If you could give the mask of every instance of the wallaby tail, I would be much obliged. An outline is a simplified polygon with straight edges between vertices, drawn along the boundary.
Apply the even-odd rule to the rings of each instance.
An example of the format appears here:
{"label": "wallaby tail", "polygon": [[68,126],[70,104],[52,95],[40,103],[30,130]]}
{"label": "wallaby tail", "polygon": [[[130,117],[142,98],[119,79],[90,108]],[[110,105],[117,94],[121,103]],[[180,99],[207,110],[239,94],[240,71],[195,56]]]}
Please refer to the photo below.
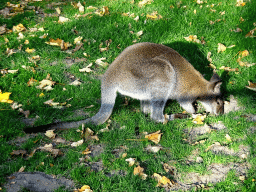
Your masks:
{"label": "wallaby tail", "polygon": [[87,124],[89,123],[97,125],[103,124],[110,116],[112,112],[115,102],[116,94],[116,90],[113,89],[109,90],[104,89],[103,91],[102,89],[101,100],[101,107],[98,113],[94,116],[90,118],[83,120],[72,122],[60,122],[44,125],[39,126],[31,128],[26,128],[25,127],[24,132],[28,133],[32,133],[43,132],[50,129],[67,129],[74,128],[78,127],[83,124]]}

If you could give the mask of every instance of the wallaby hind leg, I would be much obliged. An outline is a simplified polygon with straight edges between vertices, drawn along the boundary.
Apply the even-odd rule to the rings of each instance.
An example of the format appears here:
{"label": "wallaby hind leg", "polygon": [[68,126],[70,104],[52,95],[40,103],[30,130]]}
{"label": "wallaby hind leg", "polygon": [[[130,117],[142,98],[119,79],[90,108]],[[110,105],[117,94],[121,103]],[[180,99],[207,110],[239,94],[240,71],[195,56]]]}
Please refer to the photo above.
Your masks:
{"label": "wallaby hind leg", "polygon": [[148,114],[151,113],[151,104],[150,100],[140,100],[141,110],[144,114]]}
{"label": "wallaby hind leg", "polygon": [[99,111],[96,115],[91,118],[90,117],[90,121],[94,124],[98,125],[102,124],[109,118],[111,114],[115,103],[116,95],[116,90],[114,88],[106,89],[105,87],[104,91],[102,88],[101,99],[101,106]]}
{"label": "wallaby hind leg", "polygon": [[151,113],[151,118],[156,121],[159,122],[164,122],[165,118],[164,119],[163,111],[165,106],[166,100],[162,99],[158,99],[160,100],[152,100],[151,103],[152,110]]}

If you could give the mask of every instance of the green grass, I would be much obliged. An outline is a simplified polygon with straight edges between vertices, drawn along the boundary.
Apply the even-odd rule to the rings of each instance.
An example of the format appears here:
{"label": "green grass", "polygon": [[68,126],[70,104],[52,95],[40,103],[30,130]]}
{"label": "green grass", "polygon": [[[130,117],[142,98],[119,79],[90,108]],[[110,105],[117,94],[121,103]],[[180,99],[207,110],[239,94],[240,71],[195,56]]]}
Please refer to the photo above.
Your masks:
{"label": "green grass", "polygon": [[[110,14],[102,16],[94,14],[76,19],[74,16],[80,12],[67,1],[61,5],[51,8],[47,5],[55,1],[29,2],[28,6],[40,6],[44,13],[51,14],[56,13],[54,8],[61,7],[61,16],[68,17],[71,21],[59,25],[57,16],[48,17],[41,17],[32,10],[27,10],[23,13],[15,16],[5,18],[0,15],[0,26],[5,24],[9,29],[21,23],[27,28],[38,27],[43,27],[45,31],[31,32],[23,32],[25,39],[17,40],[18,34],[13,32],[0,35],[0,69],[19,69],[18,73],[12,74],[0,75],[0,88],[2,92],[12,92],[10,99],[21,104],[24,111],[29,109],[30,113],[29,118],[40,117],[34,125],[40,125],[51,123],[56,119],[75,121],[84,117],[72,117],[75,109],[84,109],[88,114],[85,118],[95,115],[100,106],[100,77],[108,68],[95,64],[96,59],[104,57],[109,64],[128,46],[135,42],[151,42],[164,44],[176,50],[209,80],[212,74],[212,69],[208,67],[207,53],[211,51],[213,63],[217,68],[217,72],[223,80],[222,92],[227,101],[232,93],[245,109],[216,117],[208,116],[205,122],[209,124],[215,122],[222,121],[228,129],[207,134],[207,139],[204,144],[192,146],[183,141],[185,137],[183,130],[188,127],[196,127],[190,119],[172,121],[165,125],[157,124],[138,111],[140,103],[136,100],[130,99],[128,105],[124,105],[124,97],[118,96],[111,118],[110,131],[98,134],[99,141],[89,141],[81,146],[74,148],[67,145],[56,145],[65,155],[54,157],[47,152],[36,151],[32,158],[28,159],[10,154],[13,150],[24,149],[30,153],[34,148],[53,142],[41,134],[29,139],[20,146],[9,143],[14,139],[25,136],[23,129],[26,125],[20,121],[25,116],[16,110],[12,110],[9,104],[0,103],[0,181],[1,187],[6,181],[6,177],[19,170],[21,166],[26,166],[25,171],[41,171],[49,174],[60,175],[75,181],[77,189],[85,184],[90,186],[93,191],[165,191],[164,188],[155,187],[157,183],[151,176],[155,173],[167,176],[171,180],[172,176],[164,171],[162,164],[173,161],[178,173],[182,175],[187,172],[207,173],[207,167],[213,163],[243,162],[252,165],[245,180],[241,181],[235,171],[230,171],[225,180],[215,185],[208,184],[209,191],[255,191],[255,183],[256,175],[253,168],[256,164],[255,152],[256,135],[247,130],[256,123],[248,121],[242,116],[249,114],[256,114],[255,92],[247,89],[248,81],[256,82],[256,65],[249,67],[241,67],[237,62],[239,51],[248,50],[250,54],[241,61],[255,64],[256,38],[245,38],[246,33],[255,28],[256,0],[247,1],[246,5],[237,7],[234,0],[223,1],[209,0],[200,6],[194,1],[183,1],[180,5],[173,1],[154,0],[152,3],[139,8],[137,0],[133,4],[126,0],[100,1],[79,1],[84,5],[86,14],[94,10],[86,10],[87,6],[108,7]],[[81,152],[89,146],[96,144],[103,144],[105,148],[104,152],[99,157],[91,158],[89,162],[103,161],[104,171],[94,172],[88,167],[80,165],[79,158],[84,157]],[[216,155],[209,151],[204,150],[215,142],[219,142],[237,151],[242,144],[250,147],[250,156],[243,161],[238,157]],[[45,44],[48,40],[60,38],[66,42],[72,43],[77,36],[82,36],[84,44],[82,48],[74,53],[70,54],[57,47]],[[135,140],[143,138],[142,132],[151,133],[161,129],[162,137],[160,143],[163,149],[156,154],[145,151],[146,146],[153,143],[149,141]],[[51,91],[43,91],[27,84],[31,77],[39,81],[45,79],[48,73],[56,83]],[[133,168],[124,159],[134,157],[149,177],[145,180],[133,175]],[[80,140],[82,135],[74,129],[66,131],[57,131],[58,135],[72,142]],[[201,164],[186,165],[186,160],[193,150],[200,149],[200,155],[205,161]],[[56,109],[42,103],[50,99],[62,103],[66,102],[72,106],[63,109]],[[169,102],[164,113],[179,113],[184,110],[175,102]],[[64,63],[66,58],[85,58],[84,53],[88,53],[87,61],[78,63],[68,66]],[[117,157],[111,152],[122,146],[128,147],[123,153],[127,153],[127,158]],[[104,175],[112,170],[122,170],[126,172],[125,176],[108,177]],[[188,42],[183,38],[195,34],[199,40],[204,39],[205,44],[199,44],[192,42]],[[79,86],[68,85],[72,81],[67,77],[66,73],[72,74],[83,83]],[[147,19],[146,15],[156,11],[161,15],[163,19],[153,20]],[[81,73],[77,70],[84,67],[93,62],[92,73]],[[108,51],[100,52],[99,47],[102,42],[106,48],[105,40],[112,40]],[[222,43],[226,46],[236,45],[221,53],[217,53],[218,43]],[[220,66],[225,66],[239,69],[238,73],[219,70]],[[38,55],[42,58],[35,65],[27,58]],[[128,12],[133,13],[140,18],[137,23],[133,17],[122,16]],[[95,133],[106,126],[106,124],[90,127]],[[6,48],[14,49],[18,52],[7,57]],[[26,47],[36,49],[35,53],[30,54],[25,52]],[[230,134],[233,142],[226,143],[225,134]],[[7,1],[1,1],[0,9],[5,8]],[[33,67],[34,71],[22,68],[22,65]],[[232,32],[238,27],[243,31],[239,33]],[[45,33],[49,33],[45,39],[38,38]],[[135,34],[142,30],[143,34],[139,37]],[[24,44],[25,40],[29,40],[29,44]],[[44,97],[39,97],[40,93],[44,93]],[[16,4],[20,1],[9,1]],[[3,38],[9,39],[7,44]],[[21,43],[21,51],[17,51]],[[90,104],[95,106],[87,109]],[[219,14],[225,10],[225,15]],[[51,65],[54,61],[59,64]],[[135,134],[138,128],[139,135]],[[199,192],[207,189],[198,189]],[[210,25],[210,21],[216,22]],[[74,44],[70,50],[75,48]],[[44,161],[44,165],[39,164]]]}

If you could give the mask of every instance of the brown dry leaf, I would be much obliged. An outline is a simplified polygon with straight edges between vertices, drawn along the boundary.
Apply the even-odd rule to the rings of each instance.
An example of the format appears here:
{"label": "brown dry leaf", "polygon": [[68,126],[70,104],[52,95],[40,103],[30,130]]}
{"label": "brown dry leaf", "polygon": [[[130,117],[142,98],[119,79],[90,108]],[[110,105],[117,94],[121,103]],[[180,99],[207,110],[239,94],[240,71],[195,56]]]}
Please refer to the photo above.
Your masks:
{"label": "brown dry leaf", "polygon": [[225,51],[227,47],[224,45],[220,43],[218,43],[218,52],[217,50],[218,53],[223,52]]}
{"label": "brown dry leaf", "polygon": [[248,37],[256,37],[253,35],[256,29],[256,28],[251,30],[245,35],[246,39]]}
{"label": "brown dry leaf", "polygon": [[201,42],[198,38],[197,40],[197,35],[189,35],[188,37],[184,37],[185,40],[191,42],[199,43],[200,45]]}
{"label": "brown dry leaf", "polygon": [[215,69],[217,68],[214,64],[210,63],[209,66],[210,68]]}
{"label": "brown dry leaf", "polygon": [[27,53],[34,53],[35,51],[35,49],[33,47],[32,49],[28,48],[25,50]]}
{"label": "brown dry leaf", "polygon": [[160,141],[162,133],[160,133],[160,130],[156,132],[151,134],[145,135],[145,139],[146,137],[149,141],[150,140],[155,143],[158,144]]}
{"label": "brown dry leaf", "polygon": [[251,83],[253,82],[248,81],[249,86],[247,86],[245,87],[251,90],[256,91],[256,83]]}
{"label": "brown dry leaf", "polygon": [[139,1],[138,5],[140,8],[145,5],[150,4],[154,1],[152,0],[141,0],[143,1]]}
{"label": "brown dry leaf", "polygon": [[54,46],[60,46],[63,40],[62,40],[58,38],[55,40],[53,39],[51,37],[49,42],[44,42],[47,44]]}
{"label": "brown dry leaf", "polygon": [[51,139],[55,138],[56,134],[55,135],[54,130],[47,130],[45,134],[45,136],[46,136]]}
{"label": "brown dry leaf", "polygon": [[21,23],[16,26],[13,26],[13,30],[12,28],[13,32],[17,32],[26,31],[26,29]]}
{"label": "brown dry leaf", "polygon": [[37,82],[38,81],[32,78],[34,77],[31,77],[29,81],[27,83],[28,86],[32,86],[36,84]]}

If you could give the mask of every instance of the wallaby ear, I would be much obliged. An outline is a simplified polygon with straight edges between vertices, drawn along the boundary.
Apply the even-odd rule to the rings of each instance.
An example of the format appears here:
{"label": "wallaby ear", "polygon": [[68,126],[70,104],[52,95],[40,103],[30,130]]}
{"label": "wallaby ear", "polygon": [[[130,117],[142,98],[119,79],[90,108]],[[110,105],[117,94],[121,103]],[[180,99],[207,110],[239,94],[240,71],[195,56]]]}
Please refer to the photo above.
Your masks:
{"label": "wallaby ear", "polygon": [[210,80],[210,82],[220,82],[221,80],[221,79],[218,74],[217,74],[214,70],[213,75]]}
{"label": "wallaby ear", "polygon": [[219,81],[219,82],[214,83],[213,90],[214,93],[219,95],[220,93],[221,95],[221,90],[220,89],[222,82]]}

